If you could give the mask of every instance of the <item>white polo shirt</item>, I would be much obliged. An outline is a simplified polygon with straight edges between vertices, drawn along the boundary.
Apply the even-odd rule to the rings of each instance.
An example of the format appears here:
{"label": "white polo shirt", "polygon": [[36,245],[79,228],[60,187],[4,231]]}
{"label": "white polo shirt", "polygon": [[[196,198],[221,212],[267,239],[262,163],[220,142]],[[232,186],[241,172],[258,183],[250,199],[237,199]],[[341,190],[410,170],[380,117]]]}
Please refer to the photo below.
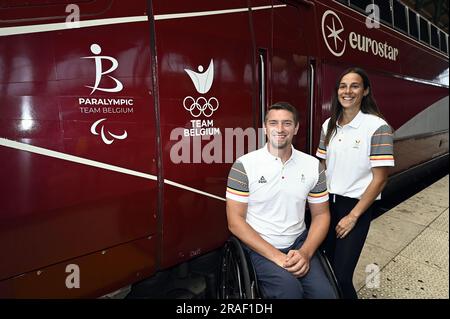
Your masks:
{"label": "white polo shirt", "polygon": [[[352,198],[360,199],[373,178],[372,167],[389,166],[394,166],[393,145],[393,136],[391,127],[382,119],[374,115],[362,113],[361,110],[351,122],[343,126],[337,125],[337,130],[335,135],[331,139],[327,148],[324,143],[328,125],[330,118],[323,122],[320,143],[315,156],[326,160],[326,174],[328,190],[331,194],[335,194]],[[377,200],[381,198],[381,194],[378,194]]]}
{"label": "white polo shirt", "polygon": [[292,156],[283,164],[280,158],[274,156],[269,152],[266,144],[263,148],[249,153],[236,160],[229,173],[226,196],[229,199],[248,204],[246,222],[268,242],[278,249],[286,248],[292,245],[297,237],[306,229],[304,220],[306,199],[310,203],[322,203],[328,200],[324,170],[318,159],[292,148]]}

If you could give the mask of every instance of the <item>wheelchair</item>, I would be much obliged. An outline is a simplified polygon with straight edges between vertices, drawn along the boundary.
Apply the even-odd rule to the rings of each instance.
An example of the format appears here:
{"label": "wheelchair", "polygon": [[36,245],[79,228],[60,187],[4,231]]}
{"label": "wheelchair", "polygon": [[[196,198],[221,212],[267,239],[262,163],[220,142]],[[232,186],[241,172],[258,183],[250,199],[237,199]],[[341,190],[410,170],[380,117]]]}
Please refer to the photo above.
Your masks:
{"label": "wheelchair", "polygon": [[[241,241],[233,236],[228,239],[223,248],[220,266],[218,289],[218,298],[223,299],[265,299],[259,288],[257,276],[250,258],[248,254],[244,251]],[[318,249],[317,254],[321,264],[334,290],[337,299],[342,299],[342,293],[339,287],[338,283],[331,266],[327,258],[322,250]]]}

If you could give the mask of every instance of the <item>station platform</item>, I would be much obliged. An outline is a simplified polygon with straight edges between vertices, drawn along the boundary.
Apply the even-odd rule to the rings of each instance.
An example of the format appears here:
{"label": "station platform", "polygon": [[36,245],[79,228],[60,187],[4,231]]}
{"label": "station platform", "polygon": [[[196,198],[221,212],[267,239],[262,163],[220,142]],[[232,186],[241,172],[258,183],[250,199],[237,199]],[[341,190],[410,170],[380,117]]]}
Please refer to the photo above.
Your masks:
{"label": "station platform", "polygon": [[372,221],[369,233],[353,278],[354,284],[360,299],[449,299],[449,177],[448,175],[427,188],[388,211],[376,219]]}

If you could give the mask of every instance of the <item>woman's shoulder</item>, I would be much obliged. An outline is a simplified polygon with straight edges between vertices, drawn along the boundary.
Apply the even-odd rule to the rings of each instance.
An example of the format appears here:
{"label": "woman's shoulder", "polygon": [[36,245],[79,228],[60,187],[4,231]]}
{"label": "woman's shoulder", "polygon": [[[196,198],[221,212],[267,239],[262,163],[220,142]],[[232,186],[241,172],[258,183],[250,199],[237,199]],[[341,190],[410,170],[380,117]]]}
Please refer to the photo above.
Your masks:
{"label": "woman's shoulder", "polygon": [[371,126],[375,126],[378,127],[384,125],[390,125],[384,119],[377,115],[373,114],[368,114],[366,113],[365,115],[368,122],[369,124],[370,122]]}
{"label": "woman's shoulder", "polygon": [[380,130],[385,131],[392,131],[391,127],[390,126],[387,122],[387,121],[380,117],[376,115],[370,114],[365,114],[366,116],[366,122],[365,120],[366,125],[365,125],[368,131],[369,135],[371,135]]}

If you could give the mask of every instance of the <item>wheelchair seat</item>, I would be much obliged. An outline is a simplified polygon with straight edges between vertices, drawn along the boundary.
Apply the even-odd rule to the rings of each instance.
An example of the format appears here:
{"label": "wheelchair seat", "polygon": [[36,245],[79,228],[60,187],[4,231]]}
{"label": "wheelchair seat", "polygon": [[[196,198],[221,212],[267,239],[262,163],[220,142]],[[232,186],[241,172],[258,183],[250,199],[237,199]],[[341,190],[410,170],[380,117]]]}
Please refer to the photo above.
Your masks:
{"label": "wheelchair seat", "polygon": [[[223,299],[263,299],[264,297],[259,289],[257,275],[250,258],[243,248],[241,241],[234,236],[231,236],[224,245],[221,258],[218,291],[218,298]],[[318,249],[316,253],[328,279],[333,287],[337,299],[342,298],[342,294],[331,266],[327,258],[322,250]]]}

